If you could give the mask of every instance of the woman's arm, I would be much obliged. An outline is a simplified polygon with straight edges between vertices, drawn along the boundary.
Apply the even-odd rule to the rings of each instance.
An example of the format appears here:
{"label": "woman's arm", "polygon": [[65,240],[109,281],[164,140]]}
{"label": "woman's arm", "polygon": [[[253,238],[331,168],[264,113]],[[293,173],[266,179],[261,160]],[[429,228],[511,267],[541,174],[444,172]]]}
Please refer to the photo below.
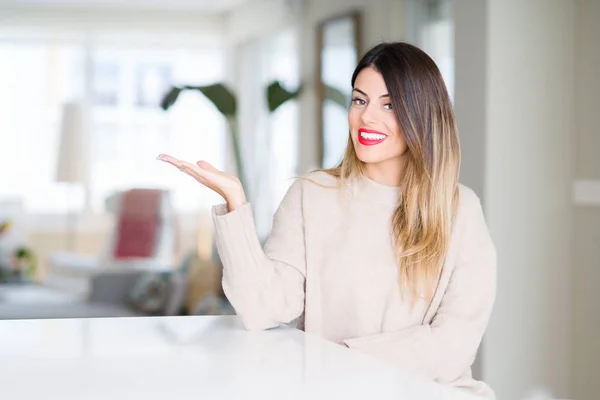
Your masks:
{"label": "woman's arm", "polygon": [[274,217],[271,232],[263,251],[257,235],[252,211],[249,204],[244,204],[229,212],[226,204],[213,207],[213,217],[216,233],[216,242],[223,266],[223,290],[247,329],[252,330],[262,330],[293,321],[304,311],[304,285],[306,269],[304,241],[304,223],[302,209],[302,189],[301,180],[297,180],[288,190]]}
{"label": "woman's arm", "polygon": [[223,286],[225,293],[237,312],[241,317],[247,329],[257,330],[270,328],[293,320],[301,314],[304,308],[304,283],[306,269],[304,243],[304,225],[302,209],[302,180],[297,180],[288,191],[275,215],[272,231],[263,252],[256,231],[253,216],[240,181],[236,176],[219,170],[206,161],[200,160],[194,164],[166,154],[161,154],[156,158],[172,165],[225,198],[226,204],[213,208],[213,219],[216,230],[216,242],[223,265]]}
{"label": "woman's arm", "polygon": [[463,197],[463,225],[458,258],[439,308],[431,324],[421,325],[400,331],[350,339],[344,342],[348,347],[357,349],[381,358],[389,360],[413,372],[427,376],[440,382],[451,382],[459,378],[473,363],[492,310],[496,292],[496,251],[487,228],[479,200],[471,190],[465,190],[460,193]]}

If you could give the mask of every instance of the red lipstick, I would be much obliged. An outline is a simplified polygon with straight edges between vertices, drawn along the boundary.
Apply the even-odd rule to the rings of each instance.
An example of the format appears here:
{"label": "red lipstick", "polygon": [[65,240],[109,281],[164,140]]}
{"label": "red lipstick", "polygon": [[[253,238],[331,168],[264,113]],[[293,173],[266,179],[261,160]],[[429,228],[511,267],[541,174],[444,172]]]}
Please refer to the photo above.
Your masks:
{"label": "red lipstick", "polygon": [[374,130],[363,128],[358,129],[358,139],[359,143],[363,145],[368,146],[376,145],[384,141],[387,137],[387,135],[381,132]]}

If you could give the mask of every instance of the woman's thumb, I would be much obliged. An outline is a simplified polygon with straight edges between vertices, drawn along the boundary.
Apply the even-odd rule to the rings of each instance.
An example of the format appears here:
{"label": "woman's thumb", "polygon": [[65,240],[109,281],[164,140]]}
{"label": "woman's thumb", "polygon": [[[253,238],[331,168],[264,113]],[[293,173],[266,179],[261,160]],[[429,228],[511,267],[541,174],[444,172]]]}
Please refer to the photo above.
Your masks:
{"label": "woman's thumb", "polygon": [[206,161],[200,160],[201,161],[197,161],[197,165],[201,168],[212,172],[219,172],[216,168]]}

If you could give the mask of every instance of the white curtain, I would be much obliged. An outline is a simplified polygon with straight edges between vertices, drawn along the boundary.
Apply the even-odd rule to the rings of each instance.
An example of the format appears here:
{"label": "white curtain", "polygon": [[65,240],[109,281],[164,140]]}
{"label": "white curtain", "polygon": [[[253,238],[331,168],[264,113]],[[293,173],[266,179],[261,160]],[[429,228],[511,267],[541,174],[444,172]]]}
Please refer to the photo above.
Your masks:
{"label": "white curtain", "polygon": [[239,45],[237,53],[237,62],[236,91],[238,96],[240,131],[244,152],[246,172],[249,182],[258,233],[261,238],[265,238],[271,229],[272,217],[283,196],[293,181],[297,167],[299,147],[298,142],[298,106],[295,101],[288,102],[272,114],[269,113],[266,98],[266,88],[272,82],[277,80],[290,89],[295,89],[299,83],[298,41],[295,29],[290,29],[270,36],[250,41]]}

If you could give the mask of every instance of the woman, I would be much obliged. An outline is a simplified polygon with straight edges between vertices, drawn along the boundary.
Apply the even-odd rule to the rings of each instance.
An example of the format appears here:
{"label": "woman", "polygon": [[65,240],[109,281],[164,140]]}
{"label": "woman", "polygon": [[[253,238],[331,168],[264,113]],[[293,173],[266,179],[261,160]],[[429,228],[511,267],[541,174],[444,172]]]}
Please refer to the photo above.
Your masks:
{"label": "woman", "polygon": [[414,373],[488,397],[494,394],[486,384],[473,380],[470,369],[493,307],[496,284],[496,252],[486,226],[479,199],[472,190],[458,183],[460,154],[457,130],[450,100],[441,75],[434,62],[422,51],[406,43],[385,43],[372,48],[360,61],[352,77],[353,98],[348,114],[350,133],[345,155],[339,167],[310,173],[293,183],[275,214],[272,231],[263,251],[257,237],[251,210],[238,179],[216,169],[204,161],[193,164],[164,155],[158,158],[170,163],[221,195],[227,203],[214,208],[214,220],[219,252],[224,266],[222,288],[247,328],[253,330],[266,329],[298,319],[300,328],[330,340],[392,362]]}

